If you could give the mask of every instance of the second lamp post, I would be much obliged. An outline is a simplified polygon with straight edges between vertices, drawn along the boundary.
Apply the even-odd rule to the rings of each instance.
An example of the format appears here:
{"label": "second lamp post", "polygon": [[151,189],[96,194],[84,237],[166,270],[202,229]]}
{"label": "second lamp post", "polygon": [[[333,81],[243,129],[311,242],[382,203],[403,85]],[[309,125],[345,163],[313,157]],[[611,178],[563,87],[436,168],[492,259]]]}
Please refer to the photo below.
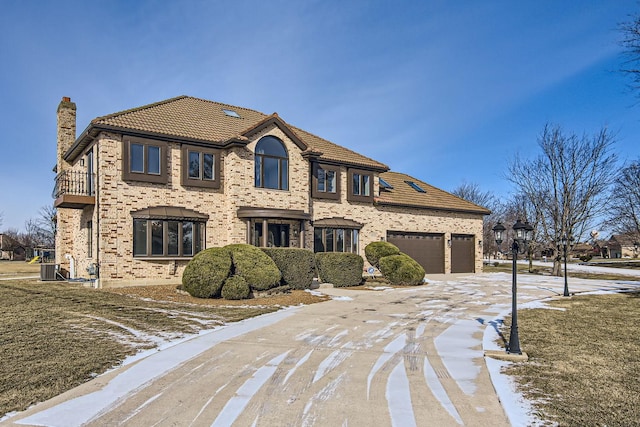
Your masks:
{"label": "second lamp post", "polygon": [[[524,252],[527,244],[532,238],[533,227],[527,222],[523,224],[519,218],[513,226],[515,235],[511,246],[513,262],[512,271],[512,321],[507,352],[513,354],[522,354],[519,341],[517,317],[517,256],[520,251]],[[503,241],[506,228],[499,221],[493,229],[496,242],[499,248]]]}
{"label": "second lamp post", "polygon": [[563,247],[564,257],[564,289],[563,296],[567,297],[570,296],[568,288],[567,267],[568,244],[572,246],[574,241],[573,237],[570,235],[568,239],[565,233],[561,238],[561,243]]}

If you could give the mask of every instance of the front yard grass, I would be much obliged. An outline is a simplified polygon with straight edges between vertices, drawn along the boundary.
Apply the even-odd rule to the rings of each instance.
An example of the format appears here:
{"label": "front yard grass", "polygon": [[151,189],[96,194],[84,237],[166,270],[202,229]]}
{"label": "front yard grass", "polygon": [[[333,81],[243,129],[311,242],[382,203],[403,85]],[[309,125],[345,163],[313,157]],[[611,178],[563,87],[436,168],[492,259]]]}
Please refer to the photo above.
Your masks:
{"label": "front yard grass", "polygon": [[159,342],[175,339],[223,324],[275,311],[284,306],[322,301],[324,299],[303,291],[295,291],[288,295],[233,302],[221,300],[200,300],[176,292],[175,286],[126,288],[103,291],[67,283],[18,279],[0,281],[0,298],[3,306],[0,333],[0,418],[7,412],[25,410],[32,404],[49,399],[86,381],[121,363],[125,358],[142,350],[156,347]]}
{"label": "front yard grass", "polygon": [[[552,300],[548,305],[565,311],[550,309],[530,309],[519,311],[519,327],[522,349],[527,352],[530,358],[528,362],[511,365],[506,372],[515,377],[526,398],[536,402],[535,407],[542,419],[564,426],[640,426],[640,292],[619,294],[577,296]],[[504,331],[508,337],[509,326]]]}

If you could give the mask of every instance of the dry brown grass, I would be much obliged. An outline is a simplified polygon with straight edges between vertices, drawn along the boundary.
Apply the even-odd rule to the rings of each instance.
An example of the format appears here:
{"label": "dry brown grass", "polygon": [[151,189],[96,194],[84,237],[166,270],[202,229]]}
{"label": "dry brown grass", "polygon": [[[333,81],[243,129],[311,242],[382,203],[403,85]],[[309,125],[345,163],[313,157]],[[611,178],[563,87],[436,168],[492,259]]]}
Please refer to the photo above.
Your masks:
{"label": "dry brown grass", "polygon": [[175,286],[126,288],[103,291],[61,282],[40,282],[33,280],[0,281],[0,297],[3,307],[0,343],[0,417],[7,412],[25,409],[34,403],[48,399],[84,382],[119,364],[128,356],[157,345],[157,338],[173,339],[224,323],[243,319],[274,311],[283,306],[314,303],[324,299],[302,291],[296,291],[288,295],[242,301],[200,300],[176,293]]}
{"label": "dry brown grass", "polygon": [[516,377],[526,396],[536,402],[536,407],[542,418],[566,426],[640,426],[640,292],[608,295],[576,296],[554,300],[548,305],[566,310],[535,309],[519,311],[519,328],[522,347],[530,357],[529,363],[515,364],[506,372]]}
{"label": "dry brown grass", "polygon": [[7,277],[34,276],[39,276],[40,272],[40,264],[37,263],[33,264],[29,264],[25,262],[21,261],[0,261],[0,278]]}

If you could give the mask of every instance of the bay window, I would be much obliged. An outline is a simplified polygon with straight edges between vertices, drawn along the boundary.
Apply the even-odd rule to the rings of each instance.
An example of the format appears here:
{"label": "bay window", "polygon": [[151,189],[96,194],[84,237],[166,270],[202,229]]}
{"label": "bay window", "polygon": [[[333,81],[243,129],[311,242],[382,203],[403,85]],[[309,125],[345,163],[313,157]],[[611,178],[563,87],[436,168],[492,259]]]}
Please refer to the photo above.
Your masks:
{"label": "bay window", "polygon": [[359,233],[358,229],[323,227],[314,227],[314,252],[345,252],[358,253]]}

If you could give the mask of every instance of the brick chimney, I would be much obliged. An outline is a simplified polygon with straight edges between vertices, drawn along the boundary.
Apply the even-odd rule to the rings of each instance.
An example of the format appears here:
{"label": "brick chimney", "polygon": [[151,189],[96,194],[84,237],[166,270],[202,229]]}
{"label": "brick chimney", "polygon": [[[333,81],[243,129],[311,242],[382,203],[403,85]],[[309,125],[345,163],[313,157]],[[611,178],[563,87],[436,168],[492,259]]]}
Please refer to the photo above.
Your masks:
{"label": "brick chimney", "polygon": [[63,160],[64,153],[72,146],[76,138],[76,104],[72,102],[69,97],[62,97],[62,99],[58,106],[57,111],[57,171],[59,173],[66,169],[69,165],[66,161]]}

